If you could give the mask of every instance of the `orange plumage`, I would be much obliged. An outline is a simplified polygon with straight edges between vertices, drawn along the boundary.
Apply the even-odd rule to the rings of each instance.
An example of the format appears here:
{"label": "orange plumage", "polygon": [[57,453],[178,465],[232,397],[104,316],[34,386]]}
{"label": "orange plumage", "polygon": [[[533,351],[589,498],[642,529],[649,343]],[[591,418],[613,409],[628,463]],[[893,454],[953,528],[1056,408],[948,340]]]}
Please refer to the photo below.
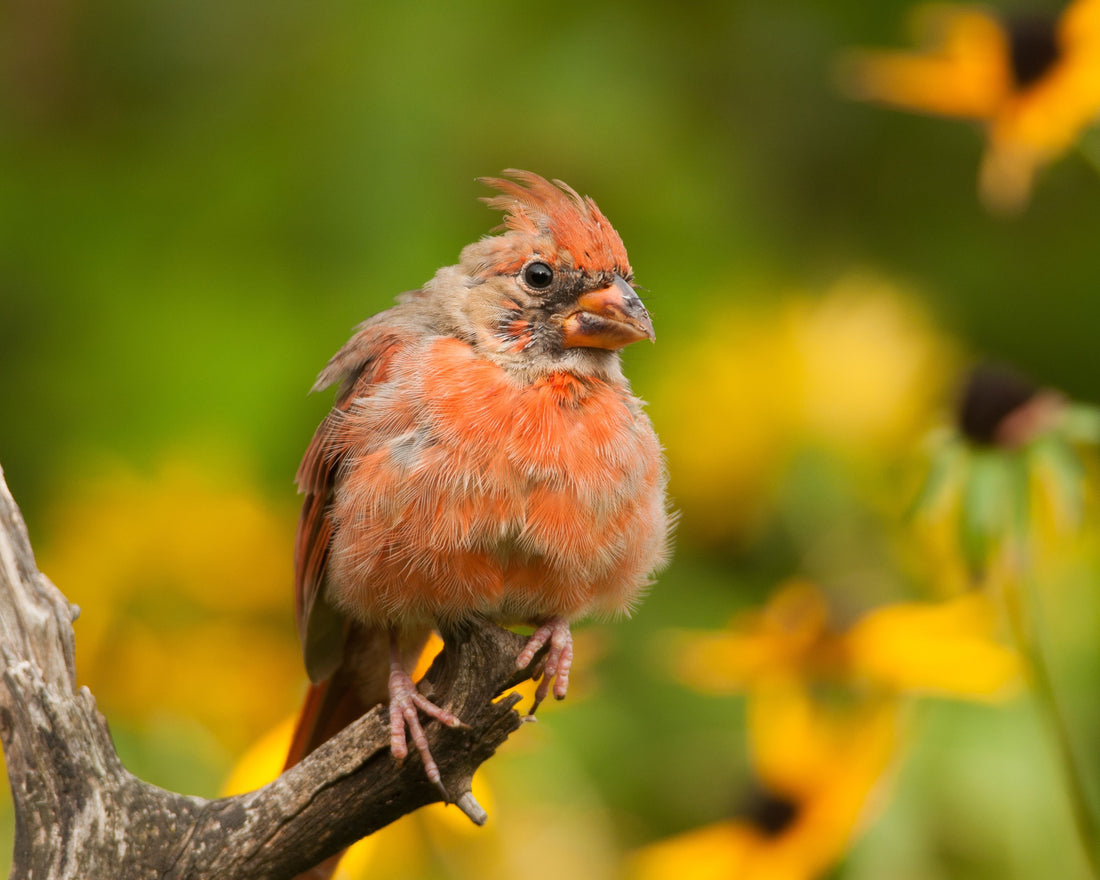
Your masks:
{"label": "orange plumage", "polygon": [[322,372],[315,388],[341,383],[335,405],[315,434],[296,477],[305,498],[296,543],[296,606],[307,666],[313,682],[288,762],[292,764],[375,703],[390,700],[394,755],[404,758],[406,725],[432,779],[442,786],[420,728],[416,708],[449,724],[457,721],[419,696],[405,672],[436,623],[482,614],[504,623],[530,623],[539,628],[518,661],[524,665],[541,645],[551,643],[539,694],[564,696],[572,654],[568,623],[584,615],[627,611],[667,556],[669,527],[662,453],[650,423],[621,372],[617,350],[633,341],[654,336],[649,316],[630,284],[633,276],[622,241],[592,200],[528,172],[510,171],[510,179],[487,179],[501,193],[485,200],[505,213],[504,232],[467,246],[457,265],[441,269],[423,289],[401,296],[399,304],[365,322]]}

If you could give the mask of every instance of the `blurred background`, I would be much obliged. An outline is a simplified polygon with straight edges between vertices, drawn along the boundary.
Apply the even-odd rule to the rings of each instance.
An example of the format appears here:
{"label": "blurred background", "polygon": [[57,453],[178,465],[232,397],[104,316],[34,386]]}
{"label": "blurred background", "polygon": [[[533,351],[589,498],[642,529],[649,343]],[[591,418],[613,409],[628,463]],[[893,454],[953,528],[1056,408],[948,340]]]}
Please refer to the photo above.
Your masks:
{"label": "blurred background", "polygon": [[[360,321],[420,284],[496,223],[474,178],[514,166],[562,179],[595,198],[624,238],[659,340],[624,352],[627,371],[667,448],[673,498],[682,515],[675,559],[633,619],[581,628],[575,691],[511,740],[483,774],[491,825],[477,832],[440,808],[404,819],[348,861],[347,876],[456,877],[726,877],[735,858],[744,877],[946,878],[1089,877],[1049,729],[1011,667],[1003,619],[969,605],[967,570],[943,535],[906,519],[969,363],[996,359],[1078,400],[1098,401],[1096,233],[1100,226],[1100,136],[1089,132],[1039,176],[1030,202],[1013,217],[988,212],[976,193],[985,134],[979,124],[901,113],[846,99],[836,85],[837,58],[852,46],[908,47],[911,4],[894,0],[753,0],[692,4],[564,2],[528,12],[508,2],[424,3],[5,0],[0,5],[0,464],[27,519],[41,567],[84,612],[76,625],[78,674],[95,692],[126,765],[147,780],[187,793],[215,797],[240,761],[294,711],[306,687],[293,624],[291,566],[297,461],[332,398],[306,394],[320,368]],[[1095,524],[1086,508],[1081,527],[1049,534],[1045,622],[1076,743],[1098,741]],[[873,616],[917,603],[948,614],[925,624]],[[1001,11],[1058,16],[1059,5],[1032,0]],[[12,839],[7,791],[0,798],[3,839]],[[959,652],[929,661],[941,641]]]}

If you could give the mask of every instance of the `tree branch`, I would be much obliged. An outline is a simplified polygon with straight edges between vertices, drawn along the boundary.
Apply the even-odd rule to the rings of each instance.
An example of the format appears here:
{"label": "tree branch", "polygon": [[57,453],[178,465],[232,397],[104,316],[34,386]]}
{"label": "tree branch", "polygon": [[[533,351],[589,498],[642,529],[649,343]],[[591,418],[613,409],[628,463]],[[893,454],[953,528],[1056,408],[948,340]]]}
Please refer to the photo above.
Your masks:
{"label": "tree branch", "polygon": [[[122,766],[90,690],[75,686],[73,621],[78,611],[36,567],[26,527],[0,471],[0,732],[15,804],[16,829],[12,878],[208,878],[291,878],[412,810],[441,799],[415,755],[399,767],[389,753],[389,726],[384,707],[375,708],[264,788],[234,797],[211,800],[172,793],[137,779]],[[469,793],[472,773],[523,723],[514,708],[519,696],[494,699],[528,677],[531,671],[514,669],[525,638],[479,619],[444,634],[445,648],[420,685],[428,697],[464,720],[469,728],[452,730],[434,722],[425,728],[446,786],[470,818],[485,820]]]}

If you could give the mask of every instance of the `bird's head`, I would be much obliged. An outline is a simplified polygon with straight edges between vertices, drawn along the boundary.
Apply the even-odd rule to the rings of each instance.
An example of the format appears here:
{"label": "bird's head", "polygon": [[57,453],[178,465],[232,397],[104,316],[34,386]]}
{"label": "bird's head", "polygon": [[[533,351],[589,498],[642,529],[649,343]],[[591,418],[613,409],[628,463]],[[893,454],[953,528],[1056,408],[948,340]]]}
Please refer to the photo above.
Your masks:
{"label": "bird's head", "polygon": [[630,343],[655,336],[650,316],[633,288],[633,273],[621,238],[591,198],[583,197],[561,181],[550,182],[531,172],[507,170],[507,178],[485,178],[481,181],[501,193],[482,200],[506,214],[499,234],[486,237],[464,249],[458,265],[441,271],[429,286],[437,295],[446,292],[452,328],[487,356],[508,368],[530,375],[561,369],[592,375],[618,373],[617,351]]}

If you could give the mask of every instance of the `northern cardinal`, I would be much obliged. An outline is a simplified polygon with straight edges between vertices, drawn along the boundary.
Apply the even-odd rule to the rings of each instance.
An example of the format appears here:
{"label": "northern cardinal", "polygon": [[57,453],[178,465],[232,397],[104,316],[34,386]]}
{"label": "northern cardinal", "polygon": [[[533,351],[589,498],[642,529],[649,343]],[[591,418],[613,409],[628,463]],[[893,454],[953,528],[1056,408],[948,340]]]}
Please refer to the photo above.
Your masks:
{"label": "northern cardinal", "polygon": [[398,304],[366,321],[320,373],[314,391],[339,383],[335,406],[319,426],[296,475],[304,499],[295,546],[297,620],[311,685],[286,764],[290,766],[379,702],[389,701],[392,754],[400,761],[407,757],[406,727],[423,761],[426,774],[446,794],[417,712],[453,726],[461,721],[420,694],[408,672],[436,624],[483,614],[503,624],[531,624],[537,628],[516,662],[521,669],[549,642],[536,699],[565,697],[573,653],[569,622],[585,614],[628,611],[668,555],[670,525],[662,453],[653,428],[620,369],[619,348],[654,336],[651,319],[632,286],[633,274],[621,238],[591,199],[530,172],[509,170],[506,179],[481,179],[500,194],[482,200],[505,214],[502,234],[485,237],[462,250],[458,264],[441,269],[422,289],[399,296]]}

